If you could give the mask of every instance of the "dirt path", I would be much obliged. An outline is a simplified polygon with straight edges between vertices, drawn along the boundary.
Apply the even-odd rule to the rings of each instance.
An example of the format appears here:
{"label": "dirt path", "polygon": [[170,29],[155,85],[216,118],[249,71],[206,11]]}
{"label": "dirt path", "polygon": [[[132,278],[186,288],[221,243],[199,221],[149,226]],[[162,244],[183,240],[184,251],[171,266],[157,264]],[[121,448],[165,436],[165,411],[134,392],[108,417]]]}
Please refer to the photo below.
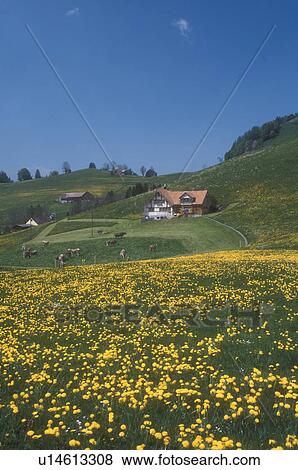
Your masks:
{"label": "dirt path", "polygon": [[238,230],[231,226],[217,220],[213,218],[206,216],[209,220],[213,220],[212,221],[217,223],[230,229],[237,233],[242,239],[244,241],[244,245],[245,247],[249,245],[247,238]]}

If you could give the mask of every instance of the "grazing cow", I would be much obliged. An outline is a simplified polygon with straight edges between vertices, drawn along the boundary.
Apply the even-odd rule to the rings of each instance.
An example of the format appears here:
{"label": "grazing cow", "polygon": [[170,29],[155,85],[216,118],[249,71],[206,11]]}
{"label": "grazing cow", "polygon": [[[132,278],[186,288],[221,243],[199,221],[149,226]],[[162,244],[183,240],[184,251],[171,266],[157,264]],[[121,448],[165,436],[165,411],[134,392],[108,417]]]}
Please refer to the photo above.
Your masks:
{"label": "grazing cow", "polygon": [[55,267],[63,268],[67,259],[67,258],[64,253],[62,253],[58,255],[55,258]]}
{"label": "grazing cow", "polygon": [[71,255],[74,255],[79,256],[81,252],[80,248],[73,248],[75,249],[71,249]]}
{"label": "grazing cow", "polygon": [[63,254],[63,257],[64,255],[65,259],[69,259],[72,255],[71,256],[71,251],[70,249],[66,249]]}
{"label": "grazing cow", "polygon": [[149,251],[152,252],[156,252],[157,246],[157,244],[152,244],[150,245],[149,246]]}
{"label": "grazing cow", "polygon": [[121,259],[123,259],[123,260],[127,257],[127,253],[125,249],[122,249],[119,254]]}
{"label": "grazing cow", "polygon": [[107,240],[105,243],[106,246],[109,247],[107,246],[112,246],[116,245],[117,242],[116,239],[111,239],[113,240]]}
{"label": "grazing cow", "polygon": [[49,245],[49,241],[47,240],[43,240],[42,243],[44,247],[45,247]]}
{"label": "grazing cow", "polygon": [[126,232],[117,232],[119,233],[115,233],[114,235],[116,239],[122,239],[126,234]]}
{"label": "grazing cow", "polygon": [[76,249],[69,248],[64,252],[64,256],[67,258],[70,258],[75,255],[78,256],[79,256],[81,251],[80,248],[74,248]]}
{"label": "grazing cow", "polygon": [[103,230],[97,230],[97,234],[100,235],[104,234],[103,233]]}
{"label": "grazing cow", "polygon": [[31,258],[31,250],[30,248],[23,251],[23,257],[26,258]]}
{"label": "grazing cow", "polygon": [[37,255],[38,253],[38,251],[36,250],[32,250],[32,248],[28,248],[28,249],[23,250],[23,257],[25,258],[29,258],[29,259],[33,256]]}

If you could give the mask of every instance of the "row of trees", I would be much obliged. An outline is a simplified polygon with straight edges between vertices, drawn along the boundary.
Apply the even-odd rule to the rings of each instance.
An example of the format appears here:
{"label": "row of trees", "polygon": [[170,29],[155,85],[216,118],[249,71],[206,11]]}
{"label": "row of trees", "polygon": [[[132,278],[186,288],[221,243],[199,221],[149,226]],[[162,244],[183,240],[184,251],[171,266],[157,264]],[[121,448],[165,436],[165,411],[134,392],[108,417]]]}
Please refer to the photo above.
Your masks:
{"label": "row of trees", "polygon": [[230,150],[225,154],[224,159],[226,161],[230,159],[251,151],[255,150],[261,147],[264,143],[266,141],[275,137],[279,134],[282,124],[289,121],[298,116],[297,112],[296,114],[292,114],[281,117],[276,117],[274,120],[267,122],[261,126],[255,126],[251,129],[235,140]]}
{"label": "row of trees", "polygon": [[[137,176],[135,172],[125,164],[118,164],[115,162],[111,162],[111,164],[105,163],[101,166],[100,170],[105,171],[109,171],[111,175],[119,174]],[[32,180],[33,178],[32,174],[28,168],[24,167],[19,170],[17,174],[18,181]],[[140,171],[142,176],[147,177],[158,176],[152,165],[148,170],[143,166],[141,166]],[[0,183],[10,183],[13,181],[9,177],[5,171],[0,171]],[[70,174],[72,170],[71,171],[71,166],[68,161],[64,161],[62,165],[62,172],[65,174]],[[36,169],[34,176],[35,179],[39,179],[43,177],[42,176],[40,170]],[[59,175],[59,172],[56,170],[52,170],[48,176],[51,177]],[[89,169],[96,169],[96,164],[93,162],[89,162]]]}
{"label": "row of trees", "polygon": [[[29,169],[25,167],[19,170],[17,174],[18,181],[23,181],[30,180],[34,179]],[[9,177],[5,171],[0,171],[0,183],[11,183],[12,181]],[[63,172],[66,174],[71,173],[71,168],[69,163],[68,162],[64,162],[62,168]],[[42,178],[41,173],[39,169],[36,169],[34,176],[35,179],[39,179]],[[59,175],[59,172],[56,170],[54,170],[49,173],[49,177]]]}
{"label": "row of trees", "polygon": [[[109,171],[111,175],[120,174],[137,176],[137,173],[136,173],[130,168],[125,164],[119,164],[114,161],[110,163],[107,162],[103,164],[103,166],[99,169],[105,171]],[[148,170],[143,164],[140,169],[140,174],[144,177],[148,177],[157,176],[157,172],[155,171],[153,166],[151,166]],[[96,166],[94,162],[90,162],[89,167],[89,169],[96,169]]]}
{"label": "row of trees", "polygon": [[[18,172],[18,181],[25,181],[32,180],[33,178],[31,173],[29,169],[28,171],[28,168],[21,168]],[[37,169],[35,172],[34,178],[37,179],[42,178],[41,174],[38,168]],[[66,174],[71,173],[71,169],[68,163],[67,165],[64,169],[64,173]],[[49,176],[55,176],[59,175],[59,171],[55,170],[51,170]]]}

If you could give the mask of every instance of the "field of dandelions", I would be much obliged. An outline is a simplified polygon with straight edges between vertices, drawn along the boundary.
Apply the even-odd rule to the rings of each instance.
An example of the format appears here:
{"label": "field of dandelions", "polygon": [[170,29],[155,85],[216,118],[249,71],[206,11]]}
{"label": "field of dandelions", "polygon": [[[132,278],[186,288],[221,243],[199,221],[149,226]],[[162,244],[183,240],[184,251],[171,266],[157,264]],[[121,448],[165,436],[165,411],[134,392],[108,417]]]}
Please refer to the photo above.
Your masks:
{"label": "field of dandelions", "polygon": [[[289,449],[297,447],[296,427],[297,409],[297,340],[295,323],[297,264],[297,255],[292,252],[241,251],[199,255],[161,260],[66,268],[62,270],[40,269],[2,271],[0,279],[0,340],[1,362],[0,389],[0,448],[8,449]],[[261,314],[259,326],[245,321],[225,322],[219,326],[189,321],[188,313],[198,310],[208,316],[212,310],[217,319],[225,317],[231,305],[237,305],[238,311],[249,311],[264,305],[270,315]],[[138,306],[133,319],[123,318],[121,307],[125,305]]]}

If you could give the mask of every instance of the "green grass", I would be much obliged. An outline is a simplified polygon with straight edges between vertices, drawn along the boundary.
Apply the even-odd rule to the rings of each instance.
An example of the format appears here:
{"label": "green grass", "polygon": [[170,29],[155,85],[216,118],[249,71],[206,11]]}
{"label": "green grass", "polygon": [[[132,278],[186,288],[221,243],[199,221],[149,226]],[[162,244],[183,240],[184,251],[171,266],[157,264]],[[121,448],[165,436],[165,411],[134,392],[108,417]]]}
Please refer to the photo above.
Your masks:
{"label": "green grass", "polygon": [[[87,169],[73,172],[67,175],[62,175],[21,182],[17,182],[6,184],[0,184],[0,196],[1,200],[0,215],[0,229],[6,222],[8,213],[13,212],[18,213],[22,209],[26,209],[31,205],[35,206],[39,204],[46,207],[55,212],[59,218],[65,217],[71,209],[71,205],[58,203],[57,199],[63,192],[84,191],[88,191],[97,196],[104,196],[108,191],[112,191],[116,194],[124,194],[129,186],[133,186],[138,182],[146,182],[150,184],[156,183],[161,184],[173,179],[175,175],[164,176],[147,179],[140,176],[127,176],[123,177],[115,176],[111,176],[108,172],[92,169]],[[24,223],[21,219],[19,223]]]}
{"label": "green grass", "polygon": [[0,252],[8,250],[17,246],[21,247],[22,244],[26,244],[41,233],[45,231],[46,229],[50,230],[52,224],[46,224],[36,227],[32,227],[28,229],[19,231],[19,232],[12,233],[5,235],[0,236]]}
{"label": "green grass", "polygon": [[[54,257],[69,248],[81,247],[81,257],[71,259],[69,264],[82,264],[82,259],[84,264],[103,263],[119,260],[119,253],[122,248],[126,249],[130,260],[159,258],[210,251],[228,250],[238,248],[243,244],[239,235],[230,229],[222,226],[207,218],[181,219],[146,222],[138,220],[96,221],[93,233],[93,239],[89,221],[88,227],[77,230],[68,230],[62,233],[55,233],[55,229],[60,223],[32,233],[37,235],[32,239],[14,238],[14,242],[2,249],[0,244],[0,266],[38,267],[54,266]],[[116,247],[105,247],[105,240],[114,238],[114,232],[125,231],[128,235],[122,240],[118,241]],[[28,246],[38,250],[38,255],[29,259],[22,259],[21,246],[25,241]],[[157,251],[149,254],[149,245],[157,243]],[[103,235],[97,235],[97,228],[103,228],[105,231]],[[42,242],[45,238],[51,243],[45,248]],[[62,222],[67,226],[73,222]],[[104,226],[108,223],[117,225]],[[84,225],[88,222],[78,222]]]}
{"label": "green grass", "polygon": [[[298,141],[298,118],[283,126],[278,137],[270,141],[260,150],[252,154],[241,156],[198,172],[185,174],[179,181],[177,174],[166,175],[145,181],[161,185],[167,183],[170,189],[198,189],[207,188],[224,210],[212,215],[218,220],[234,227],[244,233],[253,247],[264,248],[297,248],[298,197],[296,193]],[[118,177],[112,177],[107,173],[95,170],[82,170],[66,175],[20,183],[0,184],[1,207],[0,212],[0,226],[5,218],[5,213],[10,209],[46,203],[61,217],[70,209],[70,205],[60,205],[55,200],[62,192],[69,191],[87,190],[99,195],[111,190],[123,193],[129,185],[134,184],[138,181],[144,181],[143,177],[126,177],[122,180]],[[145,194],[95,208],[94,213],[95,219],[121,219],[136,220],[142,218],[144,205],[151,194]],[[90,210],[79,214],[72,219],[84,222],[90,218]],[[68,225],[59,225],[52,230],[57,234],[70,230]],[[78,234],[77,240],[81,239],[82,233]],[[80,228],[88,227],[88,222]]]}
{"label": "green grass", "polygon": [[[119,241],[114,247],[105,247],[105,239],[93,239],[80,241],[78,245],[81,250],[81,257],[73,257],[67,261],[67,266],[72,266],[86,264],[104,263],[120,261],[119,253],[122,248],[126,249],[130,260],[149,259],[154,259],[162,257],[168,257],[188,253],[187,249],[181,241],[176,239],[167,240],[162,238],[150,237],[136,238],[132,237]],[[20,251],[14,250],[0,255],[1,264],[7,267],[12,266],[27,267],[54,267],[54,262],[56,255],[63,252],[69,247],[75,248],[77,245],[70,244],[65,242],[59,242],[46,247],[38,246],[38,256],[27,259],[23,259]],[[149,245],[155,242],[158,246],[158,251],[154,253],[149,252]]]}
{"label": "green grass", "polygon": [[272,140],[268,140],[264,142],[263,147],[269,147],[273,145],[278,145],[282,143],[286,143],[291,140],[297,138],[297,134],[298,118],[293,119],[282,126],[280,132],[277,137]]}
{"label": "green grass", "polygon": [[[48,233],[51,235],[59,234],[61,233],[79,230],[81,229],[90,228],[91,231],[91,220],[86,221],[62,220],[54,225],[52,230]],[[116,223],[117,222],[102,221],[100,223],[100,228],[113,227]],[[98,225],[95,221],[93,226]]]}
{"label": "green grass", "polygon": [[[144,205],[151,197],[151,192],[140,195],[126,199],[114,202],[107,205],[100,206],[94,209],[94,217],[99,218],[121,218],[138,219],[143,217],[144,209]],[[76,215],[73,219],[84,219],[88,215],[85,211],[81,213]]]}
{"label": "green grass", "polygon": [[298,174],[297,167],[298,141],[298,120],[294,120],[282,127],[280,135],[276,138],[262,150],[253,154],[242,156],[195,174],[186,176],[180,184],[172,187],[190,187],[194,188],[207,187],[219,203],[226,208],[216,216],[221,221],[231,225],[245,234],[253,246],[261,248],[298,248],[297,236],[298,206],[298,198],[296,190]]}
{"label": "green grass", "polygon": [[[298,197],[296,189],[298,177],[297,165],[298,145],[298,118],[283,126],[278,137],[269,141],[263,149],[251,154],[244,155],[195,173],[185,174],[177,183],[177,178],[173,178],[169,183],[169,189],[198,189],[207,188],[211,194],[215,197],[218,204],[223,207],[223,211],[212,215],[220,221],[231,225],[246,235],[251,245],[260,248],[297,248]],[[97,217],[119,217],[138,218],[142,217],[144,204],[148,198],[147,194],[110,204],[96,209],[95,213]]]}
{"label": "green grass", "polygon": [[[71,439],[78,440],[76,450],[90,449],[134,449],[143,442],[147,449],[166,449],[163,440],[152,435],[150,428],[160,432],[166,431],[170,437],[167,449],[182,449],[181,424],[186,429],[182,439],[190,442],[190,450],[196,436],[201,436],[207,450],[215,440],[232,440],[233,449],[238,441],[243,449],[267,449],[278,446],[287,449],[287,436],[296,434],[295,407],[296,346],[297,340],[295,325],[295,280],[297,275],[294,254],[283,252],[239,252],[211,254],[146,262],[113,264],[54,270],[16,270],[2,273],[0,281],[1,315],[0,342],[2,353],[0,436],[0,449],[71,449]],[[253,326],[245,319],[231,325],[226,322],[230,301],[236,302],[242,310],[252,312],[252,304],[271,304],[259,327]],[[224,324],[217,327],[198,321],[194,323],[167,321],[175,311],[185,320],[187,307],[196,313],[215,311]],[[94,422],[101,424],[88,435],[84,431]],[[60,431],[55,435],[44,432],[50,427]],[[123,423],[127,426],[123,436],[118,435]],[[137,310],[127,310],[123,306],[136,306]],[[159,306],[155,313],[149,310],[153,306]],[[109,421],[109,411],[115,414]],[[256,417],[250,413],[257,409]]]}

